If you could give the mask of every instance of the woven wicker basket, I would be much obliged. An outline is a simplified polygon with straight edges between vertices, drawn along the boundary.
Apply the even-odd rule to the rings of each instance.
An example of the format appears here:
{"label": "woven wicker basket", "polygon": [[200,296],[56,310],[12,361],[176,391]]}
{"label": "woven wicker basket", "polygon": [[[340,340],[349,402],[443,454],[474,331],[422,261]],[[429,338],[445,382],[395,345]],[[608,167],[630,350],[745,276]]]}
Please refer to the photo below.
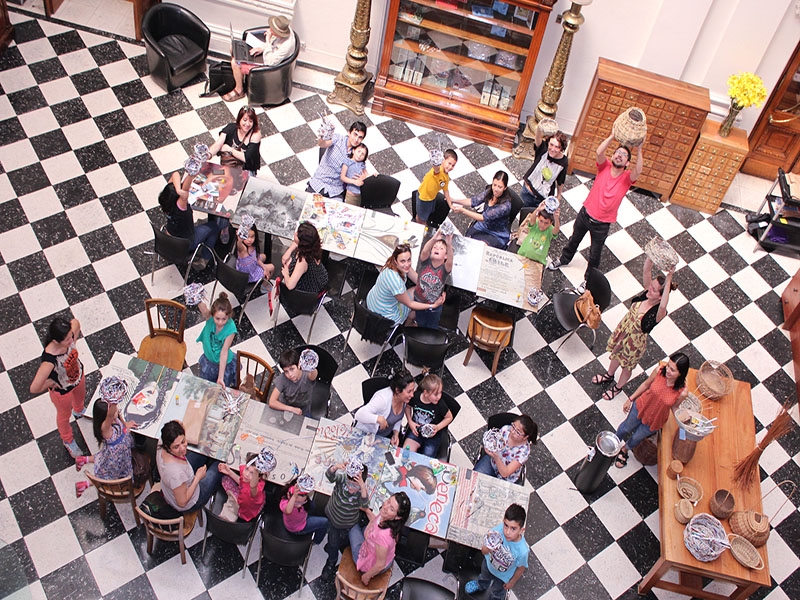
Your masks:
{"label": "woven wicker basket", "polygon": [[692,517],[694,509],[692,503],[685,499],[682,499],[674,505],[674,515],[677,521],[682,524],[687,524]]}
{"label": "woven wicker basket", "polygon": [[696,480],[690,477],[677,476],[677,490],[680,496],[695,504],[703,498],[703,489],[701,484]]}
{"label": "woven wicker basket", "polygon": [[744,511],[734,511],[729,518],[729,524],[732,532],[745,538],[756,547],[763,546],[769,538],[770,532],[769,518],[765,515],[752,510],[746,510]]}
{"label": "woven wicker basket", "polygon": [[545,117],[540,121],[538,123],[538,127],[542,134],[544,138],[548,138],[554,135],[559,131],[559,127],[557,122],[551,118]]}
{"label": "woven wicker basket", "polygon": [[679,261],[679,256],[671,245],[660,237],[656,236],[647,243],[644,249],[645,253],[651,260],[657,269],[666,272],[677,265]]}
{"label": "woven wicker basket", "polygon": [[728,519],[733,512],[735,501],[733,494],[729,490],[723,489],[718,489],[710,499],[710,509],[712,514],[719,519]]}
{"label": "woven wicker basket", "polygon": [[687,548],[696,559],[705,562],[713,561],[720,556],[725,549],[730,547],[726,533],[719,520],[707,513],[701,513],[691,518],[684,531],[684,542]]}
{"label": "woven wicker basket", "polygon": [[728,538],[730,546],[730,550],[735,559],[742,565],[751,569],[760,570],[764,568],[764,563],[757,549],[744,537],[734,534],[729,534]]}
{"label": "woven wicker basket", "polygon": [[645,114],[643,110],[635,107],[630,107],[618,116],[613,124],[612,131],[615,139],[625,146],[638,146],[645,140],[647,131],[646,118]]}
{"label": "woven wicker basket", "polygon": [[730,393],[733,388],[733,375],[729,368],[725,365],[717,361],[711,360],[707,360],[701,366],[696,375],[697,392],[706,398],[712,400],[718,399]]}

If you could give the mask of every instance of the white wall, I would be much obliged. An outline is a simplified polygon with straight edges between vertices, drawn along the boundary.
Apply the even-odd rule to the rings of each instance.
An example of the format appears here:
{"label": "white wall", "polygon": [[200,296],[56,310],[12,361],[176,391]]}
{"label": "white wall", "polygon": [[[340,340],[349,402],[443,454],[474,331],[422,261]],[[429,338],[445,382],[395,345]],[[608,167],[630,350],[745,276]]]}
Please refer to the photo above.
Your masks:
{"label": "white wall", "polygon": [[[771,91],[800,37],[800,0],[596,0],[581,10],[586,20],[574,38],[557,117],[562,129],[570,133],[574,129],[600,56],[710,88],[713,112],[721,116],[727,111],[727,76],[738,71],[753,71],[764,79],[767,89]],[[298,60],[338,72],[343,67],[357,0],[295,0],[268,0],[283,4],[295,4],[293,25],[304,44]],[[266,23],[267,17],[261,7],[255,8],[245,0],[173,0],[200,15],[215,34],[211,49],[227,52],[228,21],[232,22],[235,31]],[[523,112],[524,116],[533,112],[563,30],[555,17],[569,8],[568,0],[559,0],[554,7],[542,44]],[[372,0],[370,40],[368,46],[368,70],[374,73],[378,63],[389,0]],[[751,108],[743,111],[740,125],[749,130],[758,118],[761,109]]]}

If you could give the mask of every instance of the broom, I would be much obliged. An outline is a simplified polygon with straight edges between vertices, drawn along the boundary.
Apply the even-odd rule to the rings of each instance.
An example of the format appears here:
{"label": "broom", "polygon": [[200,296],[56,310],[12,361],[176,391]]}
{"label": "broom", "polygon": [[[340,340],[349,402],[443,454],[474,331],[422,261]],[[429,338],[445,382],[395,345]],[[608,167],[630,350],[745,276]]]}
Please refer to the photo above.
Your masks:
{"label": "broom", "polygon": [[789,432],[794,427],[794,422],[789,412],[793,403],[787,399],[787,400],[782,406],[777,416],[769,427],[766,435],[745,458],[736,464],[734,472],[734,480],[738,486],[744,489],[749,488],[758,478],[758,466],[760,457],[766,448],[771,442]]}

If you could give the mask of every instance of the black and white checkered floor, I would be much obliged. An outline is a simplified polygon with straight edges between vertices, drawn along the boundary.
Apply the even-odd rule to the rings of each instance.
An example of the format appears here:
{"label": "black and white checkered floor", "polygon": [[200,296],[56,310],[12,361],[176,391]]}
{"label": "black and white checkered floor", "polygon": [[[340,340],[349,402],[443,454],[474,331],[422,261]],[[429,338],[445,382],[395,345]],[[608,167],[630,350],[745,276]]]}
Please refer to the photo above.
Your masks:
{"label": "black and white checkered floor", "polygon": [[[240,106],[200,97],[201,83],[167,95],[148,77],[143,46],[12,11],[16,41],[0,58],[0,358],[0,536],[19,557],[34,598],[215,598],[248,597],[283,598],[299,587],[299,572],[270,565],[257,583],[253,564],[242,579],[243,552],[211,539],[204,563],[200,558],[201,526],[190,535],[188,563],[182,567],[174,544],[158,544],[154,556],[146,555],[144,531],[136,528],[130,510],[118,505],[102,523],[92,489],[76,500],[73,485],[80,477],[58,440],[54,409],[46,395],[32,397],[27,388],[40,360],[42,331],[55,314],[71,314],[81,320],[84,336],[78,344],[92,390],[99,380],[97,370],[117,351],[133,353],[145,334],[144,297],[179,297],[182,276],[174,266],[160,265],[150,285],[152,233],[147,220],[162,221],[156,198],[166,175],[180,166],[196,140],[208,142]],[[588,498],[575,491],[570,480],[595,434],[621,422],[623,397],[604,403],[589,378],[608,364],[603,342],[626,310],[623,302],[639,291],[643,246],[656,232],[670,241],[682,257],[667,319],[654,330],[642,367],[648,371],[663,356],[682,349],[697,367],[706,359],[725,361],[737,378],[751,383],[758,431],[776,415],[780,400],[795,394],[789,341],[783,330],[780,293],[800,265],[798,258],[758,252],[744,228],[744,214],[731,208],[709,217],[634,193],[624,202],[604,252],[603,265],[615,293],[593,350],[576,335],[556,355],[553,350],[564,334],[549,308],[537,320],[519,313],[513,350],[504,351],[497,377],[491,378],[486,354],[462,366],[466,343],[460,338],[445,366],[446,388],[464,407],[450,429],[456,439],[452,461],[467,466],[476,458],[487,415],[506,410],[524,411],[538,422],[542,440],[534,448],[527,472],[532,491],[526,537],[531,545],[530,568],[513,593],[520,599],[635,598],[637,584],[659,556],[657,486],[653,468],[642,468],[633,459],[622,471],[612,468],[599,492]],[[311,90],[295,89],[291,103],[258,113],[263,133],[261,175],[301,189],[318,162],[315,133],[321,113],[333,112],[341,132],[355,117]],[[426,169],[429,130],[367,114],[371,169],[402,180],[400,198],[408,198]],[[768,542],[773,587],[753,596],[775,600],[800,597],[800,518],[797,495],[778,511],[785,496],[779,491],[767,497],[766,510],[775,528]],[[502,152],[450,136],[461,157],[454,172],[455,194],[473,195],[499,168],[509,171],[515,184],[528,165]],[[274,361],[281,349],[301,343],[309,325],[305,317],[281,320],[278,347],[274,343],[264,297],[249,303],[236,345]],[[343,417],[361,403],[359,382],[366,378],[378,349],[352,337],[334,383],[332,418]],[[361,266],[352,261],[344,298],[330,300],[318,318],[312,340],[333,351],[342,349],[352,305],[351,296]],[[786,478],[800,483],[800,434],[797,429],[766,450],[761,461],[764,492]],[[333,586],[319,578],[325,554],[315,547],[304,582],[304,598],[332,599]],[[587,192],[587,181],[570,176],[564,209],[565,235]],[[585,252],[561,273],[545,275],[545,291],[578,282],[585,266]],[[422,574],[453,588],[455,579],[441,572],[442,554],[432,552]],[[191,316],[187,364],[197,363],[199,318]],[[74,425],[81,445],[94,450],[88,419]],[[381,361],[381,373],[400,365],[397,348]],[[469,313],[469,299],[463,298],[462,330]],[[644,373],[640,368],[626,390],[632,391]],[[411,570],[402,565],[393,576],[394,583]],[[657,590],[648,597],[670,598],[676,595]],[[554,244],[555,253],[565,244],[563,234]],[[210,268],[199,280],[210,282]]]}

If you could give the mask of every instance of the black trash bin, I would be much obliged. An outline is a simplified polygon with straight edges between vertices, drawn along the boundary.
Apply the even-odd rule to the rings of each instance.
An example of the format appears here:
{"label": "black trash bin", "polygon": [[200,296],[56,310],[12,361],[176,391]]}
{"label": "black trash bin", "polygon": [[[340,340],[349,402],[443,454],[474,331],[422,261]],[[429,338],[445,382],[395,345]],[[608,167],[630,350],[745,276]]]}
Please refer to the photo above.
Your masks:
{"label": "black trash bin", "polygon": [[597,490],[621,448],[622,443],[613,431],[603,431],[598,434],[595,441],[595,446],[589,448],[588,454],[581,465],[575,479],[575,485],[582,494],[590,494]]}

